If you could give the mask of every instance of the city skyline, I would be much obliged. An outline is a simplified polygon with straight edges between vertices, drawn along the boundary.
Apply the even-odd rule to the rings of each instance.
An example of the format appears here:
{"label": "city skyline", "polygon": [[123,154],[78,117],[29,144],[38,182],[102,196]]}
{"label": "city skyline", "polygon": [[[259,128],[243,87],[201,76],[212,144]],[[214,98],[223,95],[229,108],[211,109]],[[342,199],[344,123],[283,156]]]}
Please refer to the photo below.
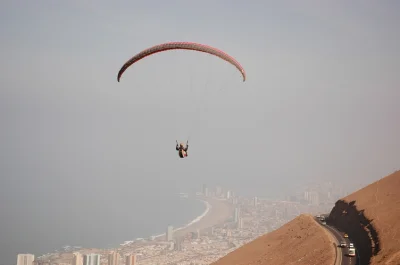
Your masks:
{"label": "city skyline", "polygon": [[[208,198],[222,200],[232,206],[232,210],[229,218],[225,220],[223,224],[212,226],[206,229],[195,229],[185,234],[176,235],[173,225],[166,225],[166,232],[164,237],[160,237],[160,240],[153,237],[145,238],[138,238],[122,244],[118,249],[106,250],[104,257],[108,265],[116,265],[127,264],[134,265],[138,254],[140,254],[139,265],[141,260],[147,260],[139,253],[126,253],[121,255],[121,249],[129,248],[129,246],[152,244],[152,242],[168,242],[169,246],[161,252],[161,256],[171,252],[179,253],[190,243],[205,237],[219,237],[224,240],[230,245],[236,236],[242,237],[243,232],[234,232],[248,229],[251,227],[257,227],[257,236],[267,233],[279,228],[282,225],[302,213],[309,213],[320,214],[329,211],[333,206],[336,200],[335,196],[339,196],[343,190],[341,187],[334,186],[331,182],[325,182],[309,186],[296,192],[301,195],[293,196],[286,196],[290,199],[282,201],[259,197],[258,196],[244,197],[239,195],[234,191],[222,185],[211,186],[204,183],[195,195],[198,198]],[[97,254],[81,254],[75,250],[71,250],[73,255],[70,265],[96,265],[100,264],[101,257]],[[269,217],[278,222],[261,229],[262,225]],[[35,260],[35,265],[48,265],[43,257],[39,257],[41,261]],[[250,233],[241,243],[249,242],[256,234]],[[194,195],[186,193],[180,193],[183,199],[187,199]],[[269,206],[271,210],[266,210]],[[71,248],[63,248],[66,250]]]}

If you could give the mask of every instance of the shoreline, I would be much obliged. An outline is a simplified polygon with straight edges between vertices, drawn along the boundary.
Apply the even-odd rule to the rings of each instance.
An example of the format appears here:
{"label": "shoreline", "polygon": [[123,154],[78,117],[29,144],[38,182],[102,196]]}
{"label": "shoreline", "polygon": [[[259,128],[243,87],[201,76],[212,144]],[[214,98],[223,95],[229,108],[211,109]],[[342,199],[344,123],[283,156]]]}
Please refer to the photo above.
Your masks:
{"label": "shoreline", "polygon": [[[179,227],[173,230],[174,233],[181,230],[185,229],[196,223],[201,221],[209,212],[212,207],[212,205],[208,202],[204,200],[197,198],[197,200],[202,202],[204,203],[206,207],[202,214],[198,216],[186,225]],[[155,239],[166,236],[166,233],[162,233],[164,234],[160,234],[153,236]]]}
{"label": "shoreline", "polygon": [[[211,228],[213,226],[218,225],[226,221],[233,213],[234,207],[229,202],[215,198],[198,197],[197,199],[204,202],[208,206],[207,210],[201,215],[185,226],[174,230],[174,237],[180,237],[185,235],[188,233],[193,232],[200,231]],[[166,233],[162,235],[154,240],[159,240],[163,241]]]}
{"label": "shoreline", "polygon": [[202,220],[209,212],[212,208],[212,205],[208,202],[200,199],[196,199],[204,203],[206,207],[205,211],[199,216],[193,220],[188,224],[182,227],[175,229],[174,232],[180,230],[184,229]]}
{"label": "shoreline", "polygon": [[[229,218],[233,213],[234,208],[231,204],[226,201],[215,198],[209,198],[201,196],[196,196],[196,200],[203,202],[206,206],[204,211],[198,216],[188,223],[180,227],[173,229],[174,237],[184,235],[188,233],[209,228],[215,225],[220,224]],[[165,241],[166,233],[165,231],[164,233],[150,236],[154,241]],[[130,244],[138,241],[133,240],[131,241],[126,241],[122,244],[120,244],[121,247],[125,247],[130,245]]]}

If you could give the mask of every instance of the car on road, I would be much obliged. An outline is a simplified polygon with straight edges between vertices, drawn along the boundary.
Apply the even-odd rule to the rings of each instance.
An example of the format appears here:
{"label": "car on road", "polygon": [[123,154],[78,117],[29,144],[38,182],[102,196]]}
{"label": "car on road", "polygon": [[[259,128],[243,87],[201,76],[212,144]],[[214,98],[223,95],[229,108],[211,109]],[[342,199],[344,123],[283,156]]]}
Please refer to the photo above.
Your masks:
{"label": "car on road", "polygon": [[347,246],[346,242],[342,241],[340,244],[340,247],[345,248]]}
{"label": "car on road", "polygon": [[355,255],[355,248],[349,248],[347,255],[350,257],[354,257]]}
{"label": "car on road", "polygon": [[349,248],[354,248],[354,244],[353,243],[349,243]]}
{"label": "car on road", "polygon": [[348,238],[348,234],[346,232],[344,235],[344,238]]}

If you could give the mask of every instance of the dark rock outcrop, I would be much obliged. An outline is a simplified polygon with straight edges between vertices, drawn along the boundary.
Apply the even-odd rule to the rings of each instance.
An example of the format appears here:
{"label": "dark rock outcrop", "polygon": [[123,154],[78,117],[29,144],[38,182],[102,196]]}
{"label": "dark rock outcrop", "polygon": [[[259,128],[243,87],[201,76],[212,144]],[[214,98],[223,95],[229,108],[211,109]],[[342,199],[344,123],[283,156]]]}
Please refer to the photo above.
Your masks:
{"label": "dark rock outcrop", "polygon": [[327,223],[334,226],[343,232],[348,234],[351,240],[357,248],[357,252],[361,265],[366,265],[370,264],[372,257],[377,255],[380,250],[380,242],[377,231],[372,223],[373,220],[369,220],[364,214],[364,209],[357,209],[355,201],[347,202],[343,200],[336,201],[336,203],[327,219]]}

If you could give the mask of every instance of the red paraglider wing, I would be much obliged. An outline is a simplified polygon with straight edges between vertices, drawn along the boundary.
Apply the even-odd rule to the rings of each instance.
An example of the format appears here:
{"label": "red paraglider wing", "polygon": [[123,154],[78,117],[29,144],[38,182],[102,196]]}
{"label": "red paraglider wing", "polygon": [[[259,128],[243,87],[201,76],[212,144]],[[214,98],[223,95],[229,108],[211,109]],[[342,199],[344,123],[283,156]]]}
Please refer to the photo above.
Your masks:
{"label": "red paraglider wing", "polygon": [[224,52],[213,47],[197,43],[189,42],[171,42],[167,43],[161,44],[146,49],[139,53],[134,56],[130,59],[123,65],[118,73],[118,78],[117,76],[118,83],[122,75],[129,66],[142,59],[153,54],[164,51],[171,50],[180,49],[187,50],[191,50],[208,53],[216,56],[230,63],[236,67],[241,73],[243,77],[243,83],[246,79],[246,75],[245,71],[238,61],[231,56]]}

